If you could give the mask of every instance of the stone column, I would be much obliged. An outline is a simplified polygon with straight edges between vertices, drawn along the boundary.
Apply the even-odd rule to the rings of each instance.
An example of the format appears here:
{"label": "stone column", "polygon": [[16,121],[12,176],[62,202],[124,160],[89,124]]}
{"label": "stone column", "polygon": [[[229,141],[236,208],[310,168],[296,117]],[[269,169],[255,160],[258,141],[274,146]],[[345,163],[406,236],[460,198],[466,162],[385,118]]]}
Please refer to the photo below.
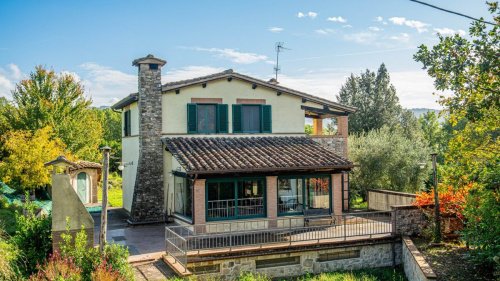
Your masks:
{"label": "stone column", "polygon": [[267,218],[271,219],[275,219],[277,218],[278,208],[277,203],[278,205],[277,196],[277,176],[267,176],[266,179],[266,186],[267,214]]}
{"label": "stone column", "polygon": [[344,144],[343,142],[344,148],[344,157],[347,158],[348,158],[348,116],[339,116],[335,119],[337,119],[337,134],[344,139]]}
{"label": "stone column", "polygon": [[323,135],[323,119],[319,118],[314,118],[313,121],[313,135]]}
{"label": "stone column", "polygon": [[333,209],[332,207],[333,212],[336,216],[341,215],[342,215],[342,175],[341,173],[331,174],[332,188],[332,199]]}
{"label": "stone column", "polygon": [[206,222],[206,203],[205,205],[206,200],[205,195],[206,197],[205,191],[206,185],[205,187],[206,180],[204,179],[196,179],[194,182],[193,191],[194,189],[193,196],[194,207],[193,222],[195,224],[205,224]]}

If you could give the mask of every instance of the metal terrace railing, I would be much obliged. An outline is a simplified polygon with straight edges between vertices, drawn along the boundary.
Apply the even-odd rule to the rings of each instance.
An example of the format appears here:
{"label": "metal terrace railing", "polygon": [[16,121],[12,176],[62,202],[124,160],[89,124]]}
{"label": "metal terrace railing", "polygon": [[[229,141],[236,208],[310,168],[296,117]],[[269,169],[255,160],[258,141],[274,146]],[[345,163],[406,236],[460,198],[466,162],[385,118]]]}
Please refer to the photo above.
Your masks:
{"label": "metal terrace railing", "polygon": [[186,268],[188,261],[188,254],[195,255],[208,250],[218,249],[218,252],[223,251],[231,252],[239,249],[251,247],[264,248],[269,245],[286,247],[298,245],[359,240],[370,238],[394,235],[395,227],[395,214],[391,211],[378,212],[352,213],[332,216],[334,224],[311,224],[315,217],[308,217],[307,224],[302,216],[271,219],[226,221],[195,225],[175,226],[166,227],[166,252]]}
{"label": "metal terrace railing", "polygon": [[223,200],[207,200],[207,217],[214,219],[223,219],[236,217],[249,216],[257,216],[265,214],[264,209],[264,197],[254,197],[252,198],[247,198]]}

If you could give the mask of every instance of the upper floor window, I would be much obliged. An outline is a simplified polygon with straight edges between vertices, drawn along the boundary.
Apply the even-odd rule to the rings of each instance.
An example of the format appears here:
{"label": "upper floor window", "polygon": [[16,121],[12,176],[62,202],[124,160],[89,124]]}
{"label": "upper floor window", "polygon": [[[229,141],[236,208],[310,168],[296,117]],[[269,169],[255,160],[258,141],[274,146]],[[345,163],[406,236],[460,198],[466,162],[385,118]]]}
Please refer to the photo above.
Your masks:
{"label": "upper floor window", "polygon": [[131,136],[131,114],[130,110],[128,110],[124,112],[124,117],[123,128],[124,136]]}
{"label": "upper floor window", "polygon": [[202,134],[219,133],[228,133],[228,112],[226,104],[201,104],[191,103],[187,105],[187,119],[188,133],[198,133]]}
{"label": "upper floor window", "polygon": [[272,133],[272,122],[271,105],[239,104],[234,104],[233,107],[233,133]]}

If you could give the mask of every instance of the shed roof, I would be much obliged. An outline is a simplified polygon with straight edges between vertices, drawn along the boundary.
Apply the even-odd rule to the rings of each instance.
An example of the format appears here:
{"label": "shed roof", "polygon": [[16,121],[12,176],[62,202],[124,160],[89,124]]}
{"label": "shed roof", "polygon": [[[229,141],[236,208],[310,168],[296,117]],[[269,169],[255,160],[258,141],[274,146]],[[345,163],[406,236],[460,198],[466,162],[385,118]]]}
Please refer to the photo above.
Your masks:
{"label": "shed roof", "polygon": [[347,170],[353,167],[353,163],[311,139],[307,137],[204,137],[200,138],[194,137],[167,137],[162,139],[167,149],[178,161],[188,174],[216,174],[270,172],[303,171],[324,171],[337,169],[342,170]]}

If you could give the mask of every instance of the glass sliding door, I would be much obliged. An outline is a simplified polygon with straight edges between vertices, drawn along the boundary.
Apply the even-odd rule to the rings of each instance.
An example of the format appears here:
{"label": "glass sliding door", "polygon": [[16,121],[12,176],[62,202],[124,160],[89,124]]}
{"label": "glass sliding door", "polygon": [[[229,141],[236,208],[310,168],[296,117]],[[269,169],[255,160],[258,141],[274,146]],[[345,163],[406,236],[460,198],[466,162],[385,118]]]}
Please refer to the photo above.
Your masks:
{"label": "glass sliding door", "polygon": [[193,207],[192,201],[193,191],[192,193],[193,185],[193,180],[176,176],[174,178],[174,213],[182,216],[189,219],[192,219],[192,215]]}
{"label": "glass sliding door", "polygon": [[278,214],[286,214],[303,213],[303,182],[301,178],[285,178],[281,179],[278,179]]}
{"label": "glass sliding door", "polygon": [[265,181],[263,178],[247,179],[237,179],[213,179],[207,180],[206,189],[206,206],[207,210],[206,212],[208,221],[231,219],[259,217],[264,217],[266,214],[265,189]]}
{"label": "glass sliding door", "polygon": [[241,180],[237,182],[238,199],[237,200],[238,216],[242,217],[249,216],[262,216],[265,214],[264,205],[264,180]]}
{"label": "glass sliding door", "polygon": [[236,202],[234,184],[232,181],[224,181],[220,182],[208,182],[207,187],[207,217],[214,220],[218,219],[222,219],[234,217],[236,213],[235,210],[236,206]]}
{"label": "glass sliding door", "polygon": [[305,180],[306,196],[306,200],[305,204],[307,209],[330,209],[330,190],[329,177],[319,177],[315,178],[306,178]]}

